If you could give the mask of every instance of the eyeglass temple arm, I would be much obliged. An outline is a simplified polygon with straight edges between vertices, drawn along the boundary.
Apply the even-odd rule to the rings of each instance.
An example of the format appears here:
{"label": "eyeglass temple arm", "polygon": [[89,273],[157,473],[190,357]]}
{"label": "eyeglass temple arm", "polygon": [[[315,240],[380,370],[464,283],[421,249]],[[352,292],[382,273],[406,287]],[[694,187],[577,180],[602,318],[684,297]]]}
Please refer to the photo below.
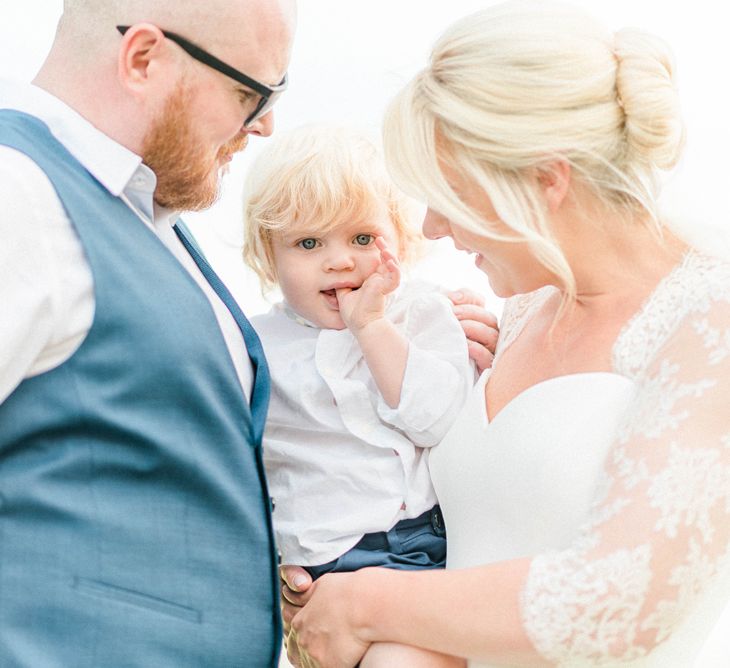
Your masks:
{"label": "eyeglass temple arm", "polygon": [[[244,85],[265,97],[269,97],[275,90],[260,83],[231,67],[222,61],[198,47],[176,33],[160,29],[163,35],[168,39],[176,43],[192,57]],[[131,26],[116,26],[117,30],[123,35],[128,31]],[[281,85],[286,85],[286,76]],[[278,85],[275,89],[279,89]]]}

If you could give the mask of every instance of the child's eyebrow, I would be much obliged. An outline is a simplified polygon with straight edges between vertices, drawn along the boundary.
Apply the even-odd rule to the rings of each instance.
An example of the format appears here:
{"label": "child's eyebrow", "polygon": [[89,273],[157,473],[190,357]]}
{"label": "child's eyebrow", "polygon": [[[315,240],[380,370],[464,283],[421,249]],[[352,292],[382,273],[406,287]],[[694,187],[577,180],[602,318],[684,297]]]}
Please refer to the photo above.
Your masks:
{"label": "child's eyebrow", "polygon": [[306,238],[315,238],[321,236],[321,234],[310,230],[289,230],[279,232],[278,237],[285,242],[298,240]]}
{"label": "child's eyebrow", "polygon": [[283,236],[290,238],[298,238],[314,236],[318,236],[320,233],[312,230],[302,229],[297,229],[295,230],[290,230],[283,233]]}

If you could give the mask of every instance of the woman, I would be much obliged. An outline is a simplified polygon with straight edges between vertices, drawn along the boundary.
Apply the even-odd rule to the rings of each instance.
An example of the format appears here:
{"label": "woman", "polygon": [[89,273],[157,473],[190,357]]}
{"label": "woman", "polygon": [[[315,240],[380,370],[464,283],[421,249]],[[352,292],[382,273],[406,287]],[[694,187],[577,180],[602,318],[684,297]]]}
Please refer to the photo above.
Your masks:
{"label": "woman", "polygon": [[371,643],[396,641],[468,659],[471,666],[691,666],[730,592],[730,418],[730,264],[694,251],[662,224],[655,207],[657,176],[677,162],[684,141],[670,55],[663,42],[632,29],[610,34],[577,9],[541,2],[502,4],[461,20],[440,37],[428,66],[399,95],[386,113],[385,136],[391,166],[401,185],[430,204],[423,231],[431,238],[451,236],[456,246],[472,253],[498,295],[508,297],[494,367],[482,376],[454,429],[431,455],[431,470],[449,534],[447,571],[405,574],[377,568],[323,578],[304,595],[285,588],[285,618],[291,622],[290,654],[303,665],[354,666]]}

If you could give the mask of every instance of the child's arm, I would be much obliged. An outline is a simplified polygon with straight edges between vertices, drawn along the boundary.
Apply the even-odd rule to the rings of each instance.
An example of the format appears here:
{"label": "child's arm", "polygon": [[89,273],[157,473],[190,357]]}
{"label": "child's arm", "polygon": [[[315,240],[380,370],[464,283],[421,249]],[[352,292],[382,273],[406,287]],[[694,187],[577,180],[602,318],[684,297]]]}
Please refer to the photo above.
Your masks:
{"label": "child's arm", "polygon": [[399,404],[408,355],[408,341],[384,315],[387,295],[394,291],[400,283],[400,269],[396,258],[388,249],[382,237],[377,237],[375,242],[380,250],[381,263],[377,270],[367,278],[359,289],[353,290],[348,288],[336,290],[339,304],[341,317],[358,342],[371,373],[387,405],[395,409]]}

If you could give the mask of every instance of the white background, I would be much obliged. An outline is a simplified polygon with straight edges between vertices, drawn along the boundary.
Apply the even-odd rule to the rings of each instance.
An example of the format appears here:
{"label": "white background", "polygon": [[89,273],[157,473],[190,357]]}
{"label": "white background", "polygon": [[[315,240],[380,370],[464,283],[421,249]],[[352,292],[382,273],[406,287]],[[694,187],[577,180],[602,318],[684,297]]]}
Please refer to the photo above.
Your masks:
{"label": "white background", "polygon": [[[337,121],[362,124],[376,130],[385,106],[394,93],[425,63],[430,46],[442,29],[457,18],[492,3],[485,0],[300,0],[298,29],[290,71],[291,87],[275,108],[276,126],[280,129],[316,121]],[[577,2],[605,20],[612,29],[630,25],[645,28],[666,39],[673,47],[678,62],[679,86],[688,128],[688,147],[682,163],[669,179],[664,191],[663,206],[666,212],[701,243],[730,253],[730,128],[730,76],[726,24],[721,15],[721,4],[710,0],[676,3],[653,0],[585,0]],[[254,276],[244,269],[241,259],[241,187],[249,163],[267,139],[253,138],[246,151],[233,159],[220,201],[209,211],[185,216],[212,262],[248,314],[267,309]],[[62,8],[62,0],[0,0],[0,76],[30,81],[46,55]],[[431,244],[432,252],[418,272],[449,287],[469,286],[486,294],[489,307],[499,313],[501,302],[490,295],[486,278],[474,268],[469,258],[453,251],[449,240]]]}
{"label": "white background", "polygon": [[[443,28],[458,17],[492,3],[483,0],[300,0],[298,29],[290,72],[290,88],[275,110],[277,128],[289,128],[308,122],[328,120],[360,123],[376,129],[387,101],[426,61],[430,45]],[[688,130],[688,143],[685,158],[666,184],[663,209],[701,245],[708,245],[730,255],[730,80],[727,25],[721,3],[713,0],[671,3],[663,0],[574,0],[617,28],[630,25],[644,28],[668,40],[677,57],[679,86]],[[253,138],[246,152],[234,158],[220,200],[209,212],[186,216],[209,258],[249,314],[266,309],[255,278],[243,269],[241,260],[240,201],[242,181],[252,158],[266,140]],[[30,80],[44,60],[62,9],[62,0],[0,0],[0,77]],[[472,266],[468,257],[455,253],[447,240],[433,245],[433,253],[422,270],[432,279],[452,287],[470,286],[487,294],[488,305],[499,313],[501,302],[489,294],[487,279]],[[730,631],[724,640],[710,648],[699,665],[703,668],[730,666]],[[110,40],[117,37],[110,29]]]}

